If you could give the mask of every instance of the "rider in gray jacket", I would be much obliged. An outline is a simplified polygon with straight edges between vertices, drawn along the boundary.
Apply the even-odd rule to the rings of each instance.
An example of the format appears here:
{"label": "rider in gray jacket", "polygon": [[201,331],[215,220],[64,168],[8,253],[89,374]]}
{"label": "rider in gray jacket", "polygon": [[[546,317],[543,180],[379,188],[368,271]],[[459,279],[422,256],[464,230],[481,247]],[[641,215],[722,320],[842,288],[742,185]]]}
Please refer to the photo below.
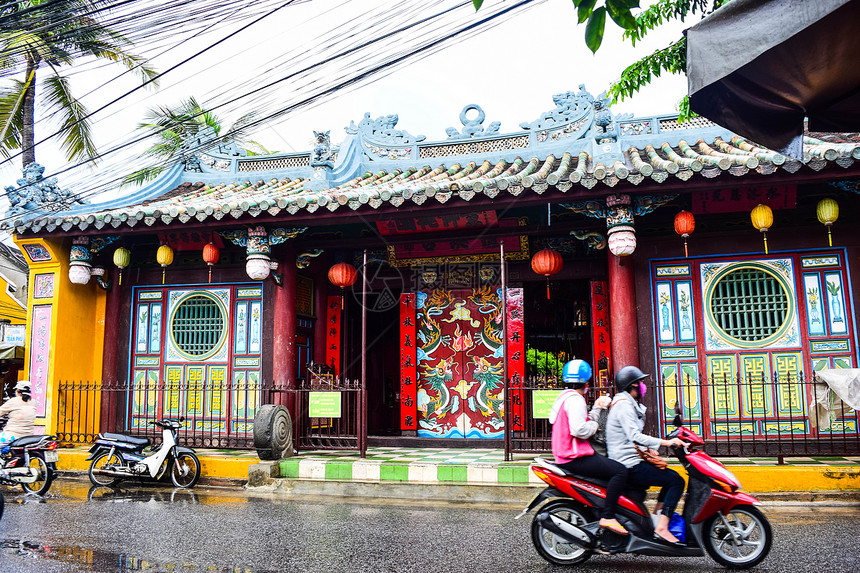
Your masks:
{"label": "rider in gray jacket", "polygon": [[628,484],[647,488],[654,485],[662,486],[654,512],[659,515],[655,531],[656,535],[671,543],[678,543],[678,539],[668,530],[669,522],[684,490],[684,481],[678,473],[668,468],[660,470],[655,466],[643,460],[636,451],[636,446],[655,450],[661,446],[686,446],[687,444],[678,438],[664,440],[643,433],[646,407],[638,402],[645,395],[646,387],[643,381],[648,375],[635,367],[629,366],[621,369],[615,376],[616,387],[618,391],[613,400],[607,419],[606,436],[608,456],[628,468]]}

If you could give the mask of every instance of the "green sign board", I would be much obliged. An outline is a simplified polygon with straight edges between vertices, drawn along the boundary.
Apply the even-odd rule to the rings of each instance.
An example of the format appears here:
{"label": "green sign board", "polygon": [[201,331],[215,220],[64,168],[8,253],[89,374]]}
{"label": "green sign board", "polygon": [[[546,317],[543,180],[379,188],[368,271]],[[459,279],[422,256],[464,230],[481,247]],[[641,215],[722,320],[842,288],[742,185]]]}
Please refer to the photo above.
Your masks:
{"label": "green sign board", "polygon": [[542,418],[549,418],[552,405],[563,390],[532,390],[532,400],[533,418],[537,419]]}
{"label": "green sign board", "polygon": [[309,392],[309,417],[334,418],[341,418],[341,392],[337,391],[319,391],[319,392]]}

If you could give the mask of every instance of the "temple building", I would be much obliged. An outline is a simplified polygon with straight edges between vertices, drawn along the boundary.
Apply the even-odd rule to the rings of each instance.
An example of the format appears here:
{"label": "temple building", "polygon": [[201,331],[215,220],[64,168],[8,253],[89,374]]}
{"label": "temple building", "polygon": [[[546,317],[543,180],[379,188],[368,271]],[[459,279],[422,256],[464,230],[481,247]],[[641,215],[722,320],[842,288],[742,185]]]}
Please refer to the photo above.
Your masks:
{"label": "temple building", "polygon": [[[577,356],[594,364],[598,386],[608,386],[619,367],[637,364],[656,379],[646,399],[663,429],[681,405],[690,424],[710,440],[757,435],[814,435],[803,381],[814,369],[858,367],[855,301],[860,295],[860,237],[850,221],[860,212],[860,140],[848,134],[808,134],[802,159],[783,156],[698,117],[680,125],[676,115],[641,117],[613,114],[607,100],[582,89],[553,96],[554,108],[506,133],[476,105],[466,106],[445,138],[432,140],[400,128],[397,115],[365,116],[347,126],[345,140],[333,148],[328,131],[315,133],[317,144],[307,152],[248,157],[234,145],[202,132],[185,146],[181,158],[150,185],[104,203],[82,203],[31,164],[13,191],[7,225],[30,265],[27,369],[44,431],[54,432],[85,419],[83,434],[100,429],[141,432],[155,415],[184,415],[218,444],[235,444],[248,436],[261,401],[289,404],[300,434],[334,427],[302,399],[288,399],[291,389],[347,388],[343,381],[357,381],[363,398],[344,401],[338,415],[356,417],[356,432],[391,441],[422,438],[452,445],[526,432],[536,413],[530,391],[557,376],[563,362]],[[69,390],[76,382],[119,389],[72,410]],[[830,433],[858,434],[855,417],[830,425]]]}

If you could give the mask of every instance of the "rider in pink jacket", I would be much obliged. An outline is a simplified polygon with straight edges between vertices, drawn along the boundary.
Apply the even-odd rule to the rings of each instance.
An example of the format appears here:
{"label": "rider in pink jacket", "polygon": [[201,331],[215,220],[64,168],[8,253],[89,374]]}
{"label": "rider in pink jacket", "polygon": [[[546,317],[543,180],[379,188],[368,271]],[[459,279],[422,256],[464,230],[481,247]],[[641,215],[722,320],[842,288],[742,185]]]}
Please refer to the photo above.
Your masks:
{"label": "rider in pink jacket", "polygon": [[627,481],[627,467],[606,457],[596,454],[587,440],[597,431],[598,424],[595,420],[599,409],[609,406],[609,397],[600,397],[595,403],[590,420],[584,395],[592,372],[590,366],[582,360],[574,360],[565,364],[562,373],[562,380],[568,388],[559,395],[551,409],[549,420],[552,425],[552,450],[557,464],[567,471],[584,476],[608,480],[605,502],[600,517],[599,525],[619,534],[626,535],[628,531],[615,519],[615,511],[618,499]]}

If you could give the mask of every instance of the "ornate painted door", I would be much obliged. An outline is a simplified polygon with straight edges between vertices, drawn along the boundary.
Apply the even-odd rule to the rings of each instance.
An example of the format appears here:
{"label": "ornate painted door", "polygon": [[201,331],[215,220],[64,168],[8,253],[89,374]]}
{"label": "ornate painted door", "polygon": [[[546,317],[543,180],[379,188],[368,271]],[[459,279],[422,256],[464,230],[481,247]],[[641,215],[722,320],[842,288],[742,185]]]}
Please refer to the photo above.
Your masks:
{"label": "ornate painted door", "polygon": [[417,361],[418,365],[417,405],[418,409],[418,435],[424,437],[497,438],[503,436],[504,418],[502,321],[499,292],[491,287],[462,290],[438,290],[417,293],[416,310],[418,333]]}
{"label": "ornate painted door", "polygon": [[[815,429],[810,421],[809,403],[814,399],[800,379],[810,379],[811,371],[826,368],[852,368],[856,364],[855,329],[848,289],[848,273],[844,251],[823,251],[761,257],[716,258],[698,261],[660,261],[653,264],[654,322],[662,387],[662,417],[665,430],[670,430],[676,403],[683,404],[687,425],[709,437],[732,439],[739,436],[777,437],[810,435]],[[849,418],[833,422],[831,433],[857,433],[856,421]]]}

